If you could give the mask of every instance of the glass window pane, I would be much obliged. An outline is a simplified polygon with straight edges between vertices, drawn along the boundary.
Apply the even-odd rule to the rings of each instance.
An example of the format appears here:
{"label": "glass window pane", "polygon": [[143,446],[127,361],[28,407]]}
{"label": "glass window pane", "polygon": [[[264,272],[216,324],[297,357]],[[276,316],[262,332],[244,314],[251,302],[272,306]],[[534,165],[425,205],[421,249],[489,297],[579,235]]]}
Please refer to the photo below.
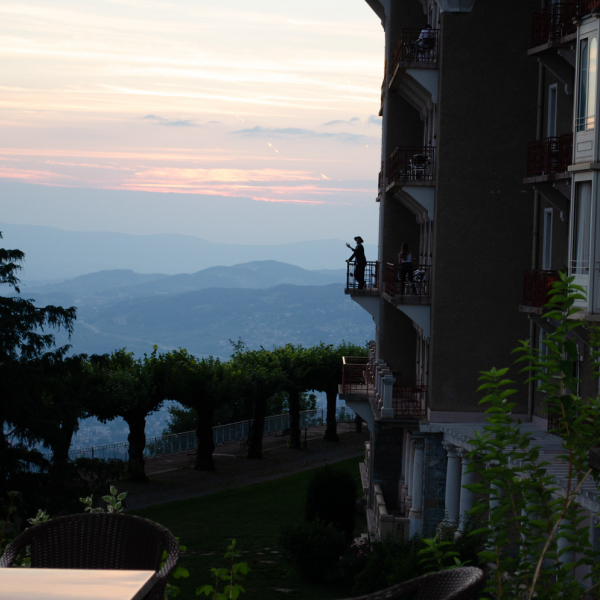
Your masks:
{"label": "glass window pane", "polygon": [[595,125],[596,99],[597,87],[597,38],[595,37],[590,39],[589,48],[588,81],[588,97],[587,102],[586,129],[593,129]]}
{"label": "glass window pane", "polygon": [[589,274],[589,268],[591,205],[591,198],[592,182],[582,182],[576,184],[576,188],[574,204],[573,238],[571,264],[571,273],[580,275]]}
{"label": "glass window pane", "polygon": [[585,124],[587,113],[587,103],[588,95],[587,91],[588,79],[588,39],[583,39],[580,43],[580,58],[579,81],[579,103],[577,119],[577,131],[585,130]]}

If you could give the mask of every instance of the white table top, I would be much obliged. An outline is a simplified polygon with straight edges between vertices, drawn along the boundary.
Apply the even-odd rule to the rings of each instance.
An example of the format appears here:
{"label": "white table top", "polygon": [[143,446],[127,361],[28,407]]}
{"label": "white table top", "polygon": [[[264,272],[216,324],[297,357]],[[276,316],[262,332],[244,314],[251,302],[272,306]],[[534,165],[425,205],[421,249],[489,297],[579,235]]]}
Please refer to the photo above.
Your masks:
{"label": "white table top", "polygon": [[102,570],[70,569],[0,568],[0,600],[139,600],[145,596],[155,583],[155,571]]}

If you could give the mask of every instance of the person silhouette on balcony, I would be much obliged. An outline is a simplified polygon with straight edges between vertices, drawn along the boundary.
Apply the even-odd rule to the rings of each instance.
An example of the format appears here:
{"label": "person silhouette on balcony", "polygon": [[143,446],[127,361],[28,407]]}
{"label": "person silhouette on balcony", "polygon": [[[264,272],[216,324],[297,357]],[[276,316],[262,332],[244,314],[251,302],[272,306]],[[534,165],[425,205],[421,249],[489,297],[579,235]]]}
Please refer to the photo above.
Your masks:
{"label": "person silhouette on balcony", "polygon": [[416,43],[416,49],[415,47],[417,61],[421,57],[425,62],[430,57],[430,53],[434,50],[436,41],[435,38],[435,33],[430,24],[427,24],[425,28],[421,31]]}
{"label": "person silhouette on balcony", "polygon": [[400,266],[400,271],[401,293],[403,296],[406,284],[410,282],[413,295],[417,295],[417,290],[413,278],[414,270],[412,253],[407,242],[404,242],[401,247],[401,251],[398,256],[398,262]]}
{"label": "person silhouette on balcony", "polygon": [[347,261],[348,263],[355,259],[354,277],[358,285],[358,289],[365,289],[365,282],[364,275],[367,261],[366,260],[363,245],[363,240],[359,235],[354,238],[356,242],[356,247],[354,248],[348,243],[345,245],[354,252]]}

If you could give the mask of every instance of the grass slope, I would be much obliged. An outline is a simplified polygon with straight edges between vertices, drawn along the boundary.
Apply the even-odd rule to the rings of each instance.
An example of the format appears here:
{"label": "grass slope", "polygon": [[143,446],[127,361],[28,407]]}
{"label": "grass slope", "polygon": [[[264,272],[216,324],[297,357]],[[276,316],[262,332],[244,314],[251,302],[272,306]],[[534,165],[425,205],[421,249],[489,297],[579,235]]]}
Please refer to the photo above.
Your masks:
{"label": "grass slope", "polygon": [[[307,484],[314,470],[309,470],[264,483],[248,486],[193,499],[165,504],[134,512],[139,515],[157,522],[169,528],[188,550],[179,563],[190,571],[189,579],[176,582],[182,592],[181,597],[185,599],[194,597],[196,588],[211,583],[209,568],[225,566],[223,555],[232,537],[236,539],[238,549],[244,552],[242,560],[247,562],[251,571],[246,577],[244,586],[247,594],[242,598],[268,600],[290,596],[297,600],[344,598],[344,593],[334,586],[326,587],[304,583],[291,571],[279,552],[278,539],[281,530],[290,524],[302,521],[303,517]],[[353,458],[335,464],[335,469],[346,470],[356,477],[357,487],[360,487],[358,464],[362,458]],[[282,589],[294,590],[289,594],[275,590]]]}

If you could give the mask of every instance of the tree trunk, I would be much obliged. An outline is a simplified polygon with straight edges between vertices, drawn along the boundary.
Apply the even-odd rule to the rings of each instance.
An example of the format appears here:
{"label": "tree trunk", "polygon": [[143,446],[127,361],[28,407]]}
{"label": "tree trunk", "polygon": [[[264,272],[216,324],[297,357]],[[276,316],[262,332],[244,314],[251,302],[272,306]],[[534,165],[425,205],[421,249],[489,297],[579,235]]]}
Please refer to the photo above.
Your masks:
{"label": "tree trunk", "polygon": [[326,390],[327,406],[327,419],[326,417],[327,424],[325,434],[323,439],[328,441],[339,442],[339,438],[337,434],[336,408],[337,392],[337,386],[334,388],[330,388]]}
{"label": "tree trunk", "polygon": [[288,396],[290,419],[290,448],[297,449],[301,449],[300,411],[300,390],[288,390]]}
{"label": "tree trunk", "polygon": [[129,446],[129,459],[127,467],[130,481],[147,482],[148,480],[144,470],[145,459],[144,458],[144,451],[146,443],[145,428],[146,421],[145,416],[137,415],[125,419],[128,425],[130,430],[128,438]]}
{"label": "tree trunk", "polygon": [[357,414],[355,417],[355,432],[357,433],[361,433],[362,431],[362,427],[363,419]]}
{"label": "tree trunk", "polygon": [[196,433],[197,437],[197,445],[196,460],[194,469],[200,471],[214,471],[215,467],[213,459],[213,454],[215,447],[213,439],[213,410],[208,408],[197,407],[198,416],[198,420]]}
{"label": "tree trunk", "polygon": [[62,469],[66,466],[69,458],[69,451],[74,433],[78,423],[78,419],[62,421],[62,428],[52,449],[53,453],[52,463],[54,468]]}
{"label": "tree trunk", "polygon": [[264,428],[267,406],[267,398],[262,398],[256,401],[254,415],[254,421],[252,427],[247,454],[247,458],[252,459],[263,459],[262,447]]}

